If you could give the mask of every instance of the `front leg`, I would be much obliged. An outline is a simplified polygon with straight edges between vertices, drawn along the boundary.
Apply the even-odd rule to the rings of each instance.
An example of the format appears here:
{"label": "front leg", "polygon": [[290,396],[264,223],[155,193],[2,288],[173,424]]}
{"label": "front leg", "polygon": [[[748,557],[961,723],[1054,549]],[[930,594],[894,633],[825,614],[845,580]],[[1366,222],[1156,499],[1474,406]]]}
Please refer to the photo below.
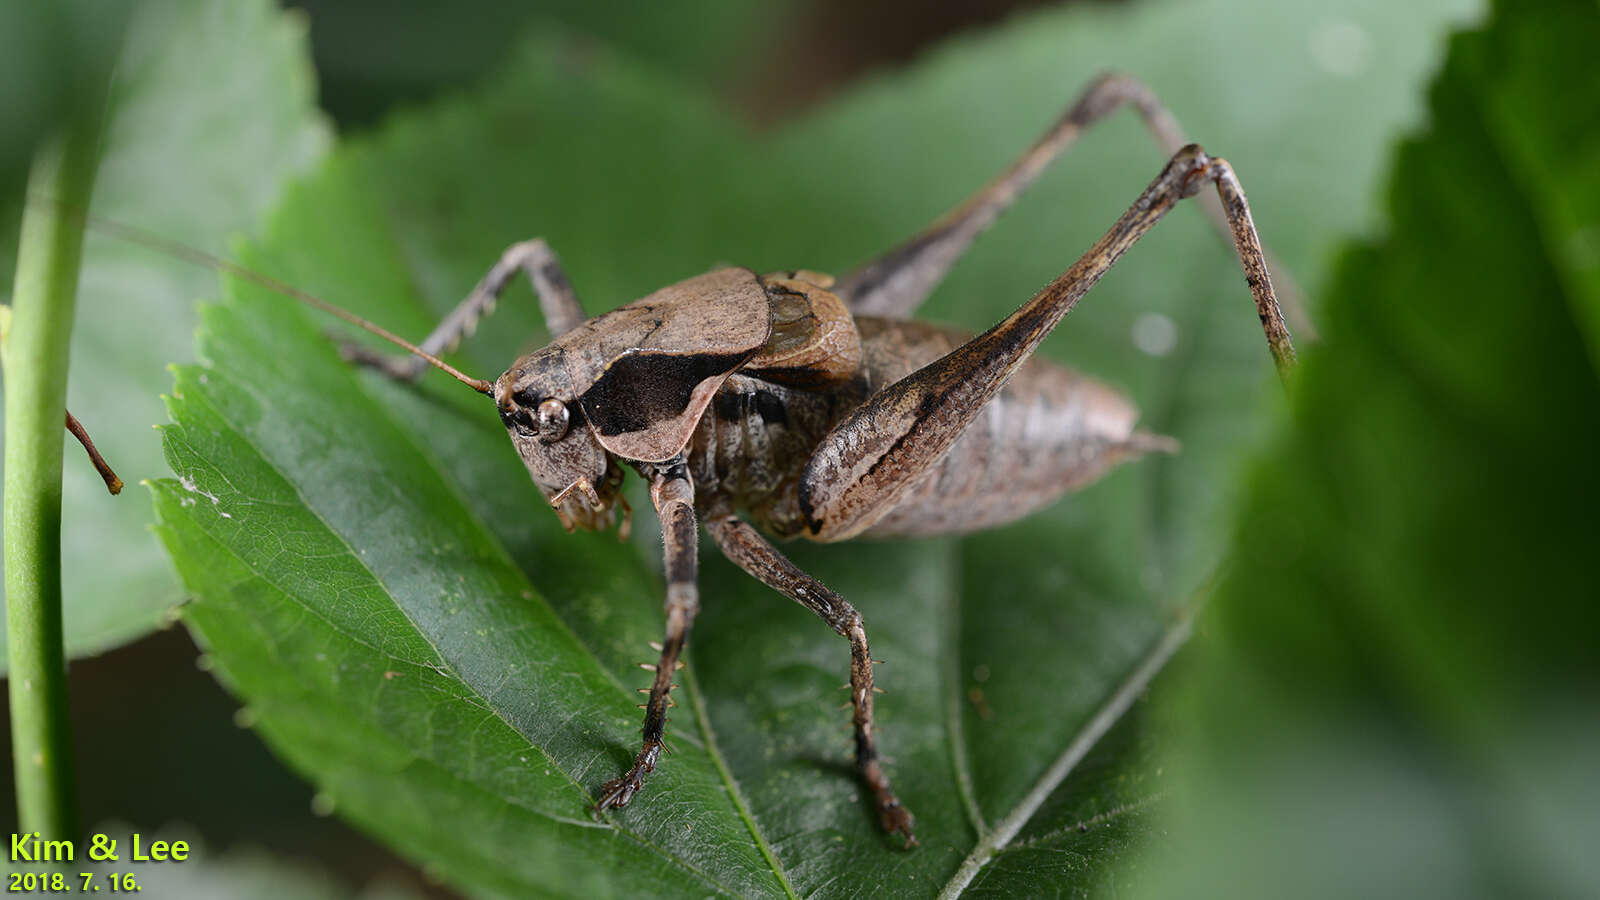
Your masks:
{"label": "front leg", "polygon": [[[574,290],[553,252],[542,238],[515,244],[508,248],[469,294],[419,345],[422,350],[436,356],[455,350],[462,340],[473,333],[479,321],[492,312],[499,298],[519,271],[526,274],[535,291],[550,335],[556,338],[582,322],[585,317]],[[354,343],[344,343],[340,350],[347,360],[375,368],[396,380],[415,382],[428,367],[421,357],[399,357],[375,351]]]}
{"label": "front leg", "polygon": [[850,687],[858,773],[874,793],[881,826],[886,832],[904,834],[908,847],[917,845],[912,829],[914,817],[898,800],[881,765],[875,737],[873,665],[861,616],[847,601],[793,564],[746,522],[731,516],[708,522],[707,529],[725,556],[747,573],[812,610],[851,644],[851,666]]}
{"label": "front leg", "polygon": [[642,746],[628,772],[602,786],[595,809],[597,813],[609,808],[626,806],[641,788],[644,776],[654,769],[665,746],[663,738],[673,676],[680,664],[679,657],[699,608],[697,584],[697,534],[693,487],[681,460],[656,475],[651,483],[651,497],[658,515],[663,536],[667,587],[665,604],[666,628],[659,659],[653,667],[655,674],[646,705]]}

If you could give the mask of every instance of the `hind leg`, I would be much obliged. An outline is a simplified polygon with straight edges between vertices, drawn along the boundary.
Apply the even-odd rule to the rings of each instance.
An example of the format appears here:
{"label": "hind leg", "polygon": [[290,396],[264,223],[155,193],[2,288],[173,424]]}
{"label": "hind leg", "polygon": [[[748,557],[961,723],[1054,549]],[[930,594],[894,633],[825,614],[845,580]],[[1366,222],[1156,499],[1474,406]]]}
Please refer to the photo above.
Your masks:
{"label": "hind leg", "polygon": [[[1147,85],[1132,76],[1110,72],[1094,79],[1066,112],[1014,163],[983,188],[933,222],[917,235],[841,279],[834,290],[854,313],[897,318],[909,317],[980,235],[1036,181],[1051,163],[1063,155],[1083,133],[1125,106],[1137,112],[1151,136],[1168,156],[1188,143],[1177,120]],[[1280,293],[1295,322],[1296,329],[1310,333],[1297,288],[1287,276],[1287,271],[1262,250],[1280,283]],[[1231,234],[1230,216],[1217,197],[1202,198],[1209,218],[1222,234]]]}
{"label": "hind leg", "polygon": [[1179,201],[1213,185],[1222,203],[1269,348],[1282,375],[1294,364],[1294,348],[1277,303],[1245,197],[1230,166],[1193,144],[1180,150],[1115,225],[1070,268],[991,330],[872,395],[824,437],[802,471],[798,500],[810,537],[828,542],[857,535],[882,517],[943,456],[1046,336],[1109,269]]}

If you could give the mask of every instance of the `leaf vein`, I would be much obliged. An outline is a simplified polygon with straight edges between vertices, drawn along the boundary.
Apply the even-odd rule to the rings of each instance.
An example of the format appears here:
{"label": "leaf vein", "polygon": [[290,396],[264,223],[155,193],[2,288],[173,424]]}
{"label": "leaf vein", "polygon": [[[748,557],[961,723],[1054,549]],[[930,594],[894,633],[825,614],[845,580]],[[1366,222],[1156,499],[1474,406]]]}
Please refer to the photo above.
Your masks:
{"label": "leaf vein", "polygon": [[[961,700],[961,650],[959,640],[962,624],[962,594],[960,578],[958,570],[950,578],[956,589],[947,591],[945,623],[942,637],[946,646],[943,654],[947,661],[945,673],[948,684],[945,707],[945,721],[955,779],[964,810],[978,837],[986,836],[990,830],[977,799],[962,721]],[[951,557],[961,560],[958,552]]]}
{"label": "leaf vein", "polygon": [[731,799],[783,891],[790,900],[799,900],[783,868],[756,821],[717,744],[703,696],[692,662],[686,669],[685,683],[703,735],[706,751],[722,778]]}
{"label": "leaf vein", "polygon": [[1131,706],[1175,652],[1186,640],[1192,629],[1194,607],[1185,609],[1145,654],[1142,660],[1093,716],[1087,722],[1034,786],[1007,815],[996,823],[994,830],[982,838],[939,893],[940,898],[959,897],[978,874],[999,852],[1005,848],[1056,788]]}

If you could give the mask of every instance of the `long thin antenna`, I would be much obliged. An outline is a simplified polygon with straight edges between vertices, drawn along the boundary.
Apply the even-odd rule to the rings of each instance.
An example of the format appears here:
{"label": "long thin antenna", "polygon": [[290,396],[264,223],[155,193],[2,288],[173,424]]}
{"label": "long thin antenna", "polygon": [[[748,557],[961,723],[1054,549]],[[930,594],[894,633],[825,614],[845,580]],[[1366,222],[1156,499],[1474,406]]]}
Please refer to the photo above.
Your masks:
{"label": "long thin antenna", "polygon": [[97,230],[197,265],[222,271],[300,301],[369,332],[414,354],[480,393],[490,395],[493,389],[491,382],[469,376],[435,356],[384,328],[310,294],[270,277],[201,250],[134,227],[88,214],[85,221]]}

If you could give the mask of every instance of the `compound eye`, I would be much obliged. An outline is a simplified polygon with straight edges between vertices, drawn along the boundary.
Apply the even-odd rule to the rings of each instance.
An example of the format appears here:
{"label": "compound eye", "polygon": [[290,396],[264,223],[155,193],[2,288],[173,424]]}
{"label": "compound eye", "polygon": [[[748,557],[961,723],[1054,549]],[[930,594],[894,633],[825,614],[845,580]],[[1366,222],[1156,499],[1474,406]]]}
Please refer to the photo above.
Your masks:
{"label": "compound eye", "polygon": [[543,401],[538,405],[536,420],[539,440],[543,443],[552,443],[561,439],[568,432],[570,417],[566,405],[558,399],[551,398]]}

